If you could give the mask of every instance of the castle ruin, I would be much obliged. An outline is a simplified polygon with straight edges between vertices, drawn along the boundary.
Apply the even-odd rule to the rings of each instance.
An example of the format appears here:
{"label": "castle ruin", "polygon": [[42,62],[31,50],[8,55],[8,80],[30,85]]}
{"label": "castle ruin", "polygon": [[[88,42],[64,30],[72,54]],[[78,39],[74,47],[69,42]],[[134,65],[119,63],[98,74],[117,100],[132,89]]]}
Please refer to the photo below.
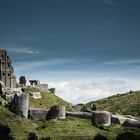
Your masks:
{"label": "castle ruin", "polygon": [[15,88],[16,86],[16,76],[14,74],[14,70],[12,66],[10,57],[8,55],[6,50],[2,49],[0,49],[0,80],[4,83],[5,87]]}

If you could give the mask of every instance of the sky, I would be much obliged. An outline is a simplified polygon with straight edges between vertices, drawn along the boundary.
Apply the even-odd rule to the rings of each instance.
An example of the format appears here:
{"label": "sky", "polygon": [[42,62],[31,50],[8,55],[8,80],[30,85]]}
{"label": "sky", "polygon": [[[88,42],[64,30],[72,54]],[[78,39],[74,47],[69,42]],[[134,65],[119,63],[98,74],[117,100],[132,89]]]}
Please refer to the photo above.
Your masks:
{"label": "sky", "polygon": [[80,103],[85,103],[89,101],[103,98],[114,94],[126,92],[132,90],[140,90],[140,10],[140,0],[11,0],[0,0],[0,48],[7,49],[8,53],[11,57],[15,72],[18,81],[19,77],[23,75],[26,76],[27,80],[32,79],[36,79],[41,81],[41,83],[48,83],[50,87],[56,87],[56,94],[69,102],[73,104]]}

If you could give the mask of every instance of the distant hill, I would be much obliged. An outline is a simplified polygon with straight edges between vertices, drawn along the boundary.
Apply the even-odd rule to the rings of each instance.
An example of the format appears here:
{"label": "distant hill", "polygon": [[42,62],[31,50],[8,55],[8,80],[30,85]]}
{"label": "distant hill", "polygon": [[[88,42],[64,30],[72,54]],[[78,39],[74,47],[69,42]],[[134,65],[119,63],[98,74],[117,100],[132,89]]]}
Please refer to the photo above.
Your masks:
{"label": "distant hill", "polygon": [[115,112],[117,113],[131,115],[140,117],[140,91],[130,91],[130,92],[123,94],[119,94],[111,96],[110,97],[95,101],[92,101],[86,104],[87,108],[91,108],[89,107],[94,104],[97,106],[97,109],[102,110],[106,110],[111,112]]}

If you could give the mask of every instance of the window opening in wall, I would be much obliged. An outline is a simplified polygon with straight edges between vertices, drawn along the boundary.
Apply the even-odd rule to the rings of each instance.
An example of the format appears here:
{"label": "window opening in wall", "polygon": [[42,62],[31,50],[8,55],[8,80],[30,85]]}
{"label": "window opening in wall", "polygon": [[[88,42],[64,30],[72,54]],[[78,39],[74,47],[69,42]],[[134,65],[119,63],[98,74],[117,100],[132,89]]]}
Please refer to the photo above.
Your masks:
{"label": "window opening in wall", "polygon": [[3,73],[3,76],[5,76],[5,73]]}
{"label": "window opening in wall", "polygon": [[9,62],[8,64],[7,62],[8,68],[10,66]]}

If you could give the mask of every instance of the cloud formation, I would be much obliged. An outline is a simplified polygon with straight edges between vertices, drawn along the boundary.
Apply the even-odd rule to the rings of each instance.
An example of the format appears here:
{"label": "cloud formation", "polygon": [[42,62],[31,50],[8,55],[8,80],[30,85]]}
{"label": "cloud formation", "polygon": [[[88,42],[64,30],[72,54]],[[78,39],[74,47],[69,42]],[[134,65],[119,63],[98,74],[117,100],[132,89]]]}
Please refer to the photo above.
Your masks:
{"label": "cloud formation", "polygon": [[80,103],[86,103],[90,101],[99,99],[113,95],[113,94],[122,93],[135,89],[136,89],[136,85],[131,84],[125,81],[126,80],[121,80],[105,79],[107,80],[87,81],[70,81],[54,82],[50,82],[49,85],[51,87],[55,87],[56,89],[56,93],[57,95],[71,103],[75,104]]}
{"label": "cloud formation", "polygon": [[19,53],[31,54],[31,55],[35,54],[39,54],[39,52],[37,51],[31,50],[33,49],[23,48],[8,48],[8,50],[7,48],[8,52]]}

